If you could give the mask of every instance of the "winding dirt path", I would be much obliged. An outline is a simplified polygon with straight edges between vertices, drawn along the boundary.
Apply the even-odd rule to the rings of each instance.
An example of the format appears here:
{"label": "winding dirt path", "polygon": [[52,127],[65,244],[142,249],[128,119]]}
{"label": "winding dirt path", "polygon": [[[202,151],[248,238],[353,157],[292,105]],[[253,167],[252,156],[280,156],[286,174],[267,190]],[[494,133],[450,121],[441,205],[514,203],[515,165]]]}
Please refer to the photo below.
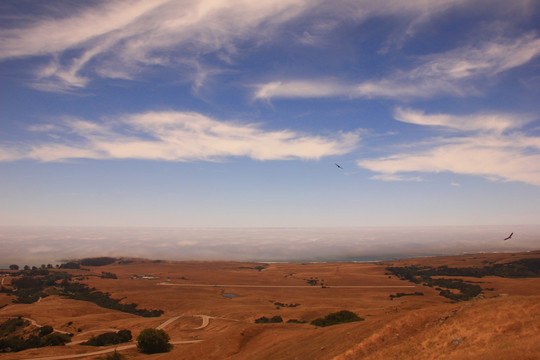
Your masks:
{"label": "winding dirt path", "polygon": [[[120,351],[129,349],[134,348],[138,345],[135,344],[129,344],[127,345],[117,346],[102,350],[91,352],[79,354],[63,355],[46,357],[22,359],[23,360],[53,360],[72,359],[100,355],[116,351]],[[196,343],[204,340],[184,340],[182,341],[171,341],[170,344],[174,345]]]}
{"label": "winding dirt path", "polygon": [[162,329],[170,324],[175,321],[182,317],[183,316],[175,316],[164,322],[155,328],[159,330]]}
{"label": "winding dirt path", "polygon": [[196,315],[194,316],[198,316],[202,318],[202,325],[194,329],[200,329],[204,328],[209,325],[209,321],[211,317],[206,315]]}
{"label": "winding dirt path", "polygon": [[[64,355],[23,359],[24,360],[52,360],[73,359],[104,354],[116,351],[120,351],[135,348],[137,345],[133,343],[129,344],[117,346],[112,346],[105,349],[87,353]],[[162,329],[181,318],[190,316],[201,317],[202,323],[199,327],[193,328],[195,330],[204,328],[208,326],[211,318],[219,318],[206,315],[188,315],[184,316],[176,316],[168,319],[156,327],[157,330]],[[204,340],[178,340],[176,341],[170,341],[170,344],[175,345],[197,343]],[[87,331],[84,333],[78,334],[77,336],[93,332],[106,331],[117,331],[118,329],[109,328],[107,329],[99,329]],[[21,318],[31,322],[33,326],[42,327],[35,320],[28,318]],[[79,344],[87,340],[81,340],[66,344],[68,347]],[[55,331],[68,334],[67,332],[56,330]],[[228,320],[238,321],[239,320],[227,319]],[[16,318],[15,316],[10,318]]]}
{"label": "winding dirt path", "polygon": [[[22,319],[28,321],[34,326],[40,328],[44,326],[45,325],[38,324],[36,320],[30,318],[24,317],[20,317]],[[70,332],[68,332],[56,329],[53,328],[53,332],[56,332],[64,334],[70,334]],[[10,317],[5,317],[3,318],[12,319],[18,319],[19,317],[16,317],[12,316]]]}

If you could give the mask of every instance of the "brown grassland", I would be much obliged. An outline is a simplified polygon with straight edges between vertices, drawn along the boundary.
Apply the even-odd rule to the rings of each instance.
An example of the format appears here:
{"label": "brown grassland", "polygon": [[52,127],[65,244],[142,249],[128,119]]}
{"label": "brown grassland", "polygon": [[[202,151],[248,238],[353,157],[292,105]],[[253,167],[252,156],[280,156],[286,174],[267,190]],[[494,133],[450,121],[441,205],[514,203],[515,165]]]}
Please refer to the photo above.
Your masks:
{"label": "brown grassland", "polygon": [[[373,263],[267,263],[261,268],[261,263],[219,262],[184,262],[137,260],[123,264],[116,263],[100,267],[82,266],[90,270],[65,270],[70,273],[84,275],[82,282],[126,303],[137,303],[139,308],[164,310],[162,316],[146,318],[100,307],[92,303],[51,295],[31,304],[12,304],[13,295],[0,294],[0,323],[9,317],[22,316],[73,334],[71,345],[30,349],[15,353],[0,353],[0,359],[68,359],[75,355],[117,348],[126,359],[423,359],[538,359],[540,352],[540,278],[507,278],[492,276],[477,278],[461,278],[482,286],[483,294],[469,301],[453,302],[441,296],[435,288],[402,280],[388,273],[386,267],[418,265],[461,267],[482,267],[487,263],[503,263],[525,258],[540,257],[539,251],[513,254],[484,254],[399,260]],[[101,348],[79,345],[79,341],[113,329],[130,329],[135,339],[144,328],[161,328],[168,333],[174,346],[169,353],[145,355],[132,346],[124,349],[125,344]],[[352,311],[365,320],[325,327],[317,327],[310,324],[312,320],[340,310]],[[269,317],[282,316],[284,323],[256,324],[255,320],[263,316]],[[75,357],[79,359],[105,359],[106,354],[91,354]],[[422,292],[424,296],[404,296],[391,299],[390,294]],[[106,279],[98,277],[104,271],[116,274],[119,279]],[[149,279],[134,277],[143,274],[158,277]],[[287,323],[292,318],[306,323]]]}

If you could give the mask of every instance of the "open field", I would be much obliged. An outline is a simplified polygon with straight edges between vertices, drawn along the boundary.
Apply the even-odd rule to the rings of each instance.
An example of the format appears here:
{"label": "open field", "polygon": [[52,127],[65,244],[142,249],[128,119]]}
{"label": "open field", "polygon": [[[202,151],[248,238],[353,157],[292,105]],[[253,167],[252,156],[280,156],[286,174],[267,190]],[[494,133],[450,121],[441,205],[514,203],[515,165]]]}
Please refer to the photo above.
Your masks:
{"label": "open field", "polygon": [[[15,353],[0,353],[0,359],[103,359],[105,355],[96,352],[113,351],[114,347],[97,348],[78,344],[91,336],[114,329],[130,329],[135,337],[145,328],[160,328],[168,333],[174,346],[170,353],[150,355],[140,354],[135,347],[135,342],[115,346],[128,359],[391,359],[534,359],[540,351],[540,278],[508,278],[493,276],[478,278],[461,278],[481,286],[483,293],[470,301],[454,302],[439,295],[438,289],[400,279],[387,271],[387,266],[417,266],[482,267],[488,264],[499,264],[525,258],[540,258],[540,251],[515,254],[484,254],[365,263],[264,263],[218,262],[181,262],[137,260],[97,267],[83,266],[86,270],[63,270],[82,277],[80,281],[126,303],[137,303],[139,308],[164,310],[160,317],[144,317],[100,307],[92,303],[51,295],[31,304],[11,304],[12,296],[0,293],[0,320],[20,316],[33,320],[37,325],[51,325],[55,330],[74,333],[71,345],[31,349]],[[341,310],[350,310],[365,320],[320,328],[309,324],[313,320]],[[256,324],[255,320],[264,316],[269,318],[280,315],[284,323]],[[422,293],[422,296],[389,297],[399,293]],[[100,278],[102,272],[114,273],[118,279]],[[286,323],[291,319],[306,323]],[[4,283],[9,286],[11,279],[7,278]]]}

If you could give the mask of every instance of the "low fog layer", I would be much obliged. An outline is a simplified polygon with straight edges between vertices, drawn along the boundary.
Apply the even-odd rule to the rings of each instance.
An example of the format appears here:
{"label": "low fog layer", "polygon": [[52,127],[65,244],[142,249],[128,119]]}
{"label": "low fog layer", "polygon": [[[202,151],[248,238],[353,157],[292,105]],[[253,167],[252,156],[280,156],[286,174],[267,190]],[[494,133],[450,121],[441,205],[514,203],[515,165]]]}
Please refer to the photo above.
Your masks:
{"label": "low fog layer", "polygon": [[[48,227],[0,227],[0,268],[6,268],[11,264],[26,265],[57,264],[63,260],[97,256],[138,257],[153,259],[172,260],[302,261],[363,261],[420,256],[443,255],[456,255],[466,253],[527,251],[540,249],[540,225],[522,226],[404,227],[320,228],[94,228]],[[515,232],[511,239],[503,241],[511,232]]]}

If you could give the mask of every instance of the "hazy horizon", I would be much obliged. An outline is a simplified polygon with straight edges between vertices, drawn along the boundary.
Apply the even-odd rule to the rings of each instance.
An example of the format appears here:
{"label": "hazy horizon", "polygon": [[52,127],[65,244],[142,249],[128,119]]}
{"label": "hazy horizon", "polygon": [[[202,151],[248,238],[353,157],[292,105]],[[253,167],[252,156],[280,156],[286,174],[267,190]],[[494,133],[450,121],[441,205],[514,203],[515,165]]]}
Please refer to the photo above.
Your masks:
{"label": "hazy horizon", "polygon": [[[2,228],[2,262],[54,262],[62,258],[108,255],[187,259],[312,260],[416,256],[465,252],[533,249],[540,238],[540,38],[540,2],[535,0],[493,1],[457,0],[331,0],[189,1],[177,0],[127,1],[5,0],[0,2],[0,224],[19,228]],[[532,224],[533,228],[522,228],[497,224]],[[512,231],[516,234],[512,241],[501,242]],[[68,227],[38,229],[27,225]]]}
{"label": "hazy horizon", "polygon": [[[98,256],[133,257],[168,260],[293,261],[369,261],[420,256],[459,255],[466,253],[531,251],[540,249],[540,225],[495,226],[355,227],[283,228],[210,228],[100,227],[0,227],[0,246],[3,250],[0,260],[0,268],[6,268],[11,264],[37,266],[50,263],[55,264],[64,260]],[[511,240],[502,241],[510,232],[515,232]]]}

